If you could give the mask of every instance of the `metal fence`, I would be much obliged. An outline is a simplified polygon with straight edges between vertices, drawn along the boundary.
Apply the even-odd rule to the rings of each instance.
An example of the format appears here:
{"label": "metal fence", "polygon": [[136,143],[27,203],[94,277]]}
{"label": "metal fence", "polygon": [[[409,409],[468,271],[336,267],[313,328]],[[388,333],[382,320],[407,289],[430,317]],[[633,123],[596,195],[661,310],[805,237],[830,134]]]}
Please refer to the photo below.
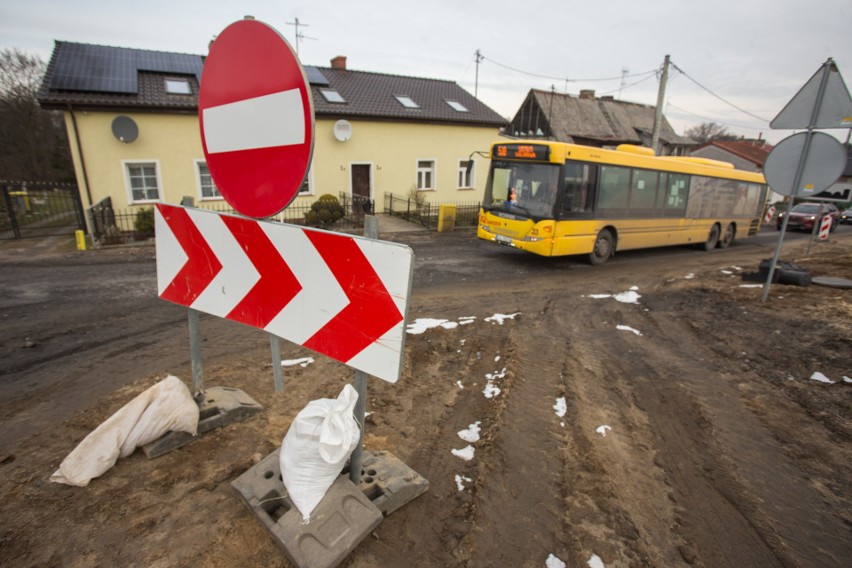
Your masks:
{"label": "metal fence", "polygon": [[444,202],[437,204],[431,203],[410,197],[404,198],[386,192],[384,203],[384,213],[402,218],[409,222],[418,223],[429,229],[437,228],[440,205],[454,205],[456,210],[455,226],[473,226],[477,224],[479,211],[481,206],[480,202]]}
{"label": "metal fence", "polygon": [[31,237],[59,236],[73,234],[77,229],[86,230],[86,225],[77,185],[59,183],[24,181],[0,181],[0,239],[19,239]]}
{"label": "metal fence", "polygon": [[[154,217],[153,206],[141,206],[120,210],[114,209],[110,198],[106,198],[88,209],[92,237],[100,245],[114,245],[148,240],[154,236]],[[318,204],[319,200],[312,204],[292,204],[278,214],[264,220],[308,227],[315,227],[335,231],[357,231],[363,229],[365,214],[373,210],[372,200],[344,198],[342,194],[340,199],[335,202]],[[226,202],[199,202],[198,208],[221,213],[240,215]]]}

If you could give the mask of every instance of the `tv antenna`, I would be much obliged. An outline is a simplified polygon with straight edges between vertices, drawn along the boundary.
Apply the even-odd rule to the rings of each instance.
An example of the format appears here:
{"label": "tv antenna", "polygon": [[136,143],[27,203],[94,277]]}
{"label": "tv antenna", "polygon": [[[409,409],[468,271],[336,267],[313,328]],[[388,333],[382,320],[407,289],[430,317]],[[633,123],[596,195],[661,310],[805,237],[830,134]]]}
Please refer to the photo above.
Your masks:
{"label": "tv antenna", "polygon": [[299,30],[300,27],[309,27],[309,25],[301,23],[298,18],[294,18],[295,22],[285,22],[286,25],[290,25],[294,26],[295,46],[296,55],[298,56],[299,52],[299,44],[300,40],[306,39],[310,39],[315,40],[319,38],[309,37],[311,36],[305,36],[304,33]]}

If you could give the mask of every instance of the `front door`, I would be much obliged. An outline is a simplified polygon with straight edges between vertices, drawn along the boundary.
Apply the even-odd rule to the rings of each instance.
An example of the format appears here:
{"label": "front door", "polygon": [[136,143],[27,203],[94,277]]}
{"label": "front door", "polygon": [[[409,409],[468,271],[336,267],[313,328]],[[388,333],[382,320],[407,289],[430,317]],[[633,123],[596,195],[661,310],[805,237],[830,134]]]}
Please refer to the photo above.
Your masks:
{"label": "front door", "polygon": [[369,200],[371,197],[371,182],[370,178],[371,168],[371,164],[352,164],[351,169],[351,182],[353,199],[358,200]]}
{"label": "front door", "polygon": [[351,179],[353,210],[353,214],[355,211],[372,214],[371,185],[371,164],[351,164]]}

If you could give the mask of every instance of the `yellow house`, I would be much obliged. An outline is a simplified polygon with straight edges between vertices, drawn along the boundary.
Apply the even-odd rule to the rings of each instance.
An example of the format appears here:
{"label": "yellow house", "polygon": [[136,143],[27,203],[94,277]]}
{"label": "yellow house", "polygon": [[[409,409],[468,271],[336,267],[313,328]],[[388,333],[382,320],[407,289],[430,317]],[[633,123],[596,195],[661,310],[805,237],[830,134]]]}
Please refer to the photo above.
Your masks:
{"label": "yellow house", "polygon": [[[109,197],[113,209],[136,209],[160,202],[176,204],[188,196],[197,206],[227,209],[207,169],[202,148],[197,112],[204,56],[57,41],[38,98],[45,109],[63,110],[81,196],[85,209]],[[369,201],[375,212],[382,212],[391,195],[433,203],[479,202],[483,193],[487,166],[474,152],[487,150],[507,121],[459,86],[449,81],[348,70],[345,57],[336,57],[329,67],[305,67],[313,98],[315,113],[315,140],[311,167],[292,207],[307,206],[323,194]]]}

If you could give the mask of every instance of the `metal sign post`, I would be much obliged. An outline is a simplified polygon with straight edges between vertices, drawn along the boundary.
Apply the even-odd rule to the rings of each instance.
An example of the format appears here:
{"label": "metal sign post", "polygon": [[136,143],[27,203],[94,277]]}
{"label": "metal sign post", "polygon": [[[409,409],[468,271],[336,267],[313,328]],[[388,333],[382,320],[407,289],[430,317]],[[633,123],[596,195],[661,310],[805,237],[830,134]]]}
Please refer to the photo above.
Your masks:
{"label": "metal sign post", "polygon": [[[807,128],[806,132],[793,135],[776,146],[767,158],[764,171],[768,183],[776,191],[790,197],[775,252],[772,259],[763,289],[761,302],[766,302],[779,257],[794,200],[800,195],[810,196],[827,188],[840,176],[846,163],[846,152],[837,140],[825,134],[813,132],[815,128],[852,128],[852,99],[833,61],[831,57],[805,85],[770,124],[772,129],[786,129]],[[788,165],[795,160],[797,165],[794,175],[790,176]]]}

